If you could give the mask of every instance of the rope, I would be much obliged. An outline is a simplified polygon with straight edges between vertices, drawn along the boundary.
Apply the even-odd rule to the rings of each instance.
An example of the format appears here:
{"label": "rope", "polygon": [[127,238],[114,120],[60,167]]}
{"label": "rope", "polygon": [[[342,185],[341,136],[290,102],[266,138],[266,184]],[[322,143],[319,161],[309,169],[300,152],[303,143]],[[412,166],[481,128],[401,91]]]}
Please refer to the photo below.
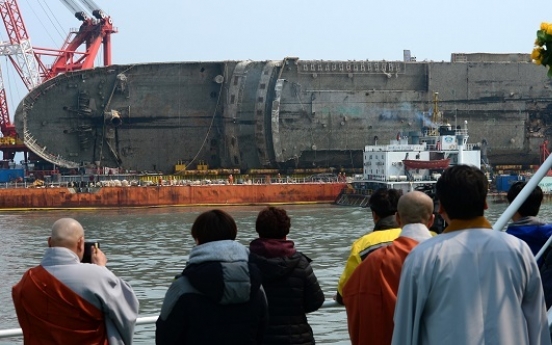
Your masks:
{"label": "rope", "polygon": [[[188,164],[186,164],[186,169],[195,161],[203,149],[208,138],[213,125],[217,110],[220,102],[221,96],[223,89],[224,81],[220,86],[216,105],[212,116],[210,125],[201,146],[198,150],[196,154]],[[224,73],[227,77],[227,65],[225,65],[225,71]]]}

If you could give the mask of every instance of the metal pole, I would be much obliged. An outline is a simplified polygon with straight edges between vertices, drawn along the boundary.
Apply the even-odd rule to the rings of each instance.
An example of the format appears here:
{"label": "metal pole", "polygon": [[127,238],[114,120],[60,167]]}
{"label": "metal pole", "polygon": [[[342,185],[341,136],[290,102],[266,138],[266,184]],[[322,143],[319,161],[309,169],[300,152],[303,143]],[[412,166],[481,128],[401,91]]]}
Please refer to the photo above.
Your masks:
{"label": "metal pole", "polygon": [[495,223],[492,229],[496,231],[501,231],[507,223],[512,217],[538,184],[552,167],[552,155],[550,155],[540,167],[537,171],[530,179],[525,186],[504,212]]}
{"label": "metal pole", "polygon": [[550,236],[547,241],[542,247],[539,251],[535,256],[535,260],[539,260],[540,258],[546,250],[550,245],[552,241],[552,236]]}

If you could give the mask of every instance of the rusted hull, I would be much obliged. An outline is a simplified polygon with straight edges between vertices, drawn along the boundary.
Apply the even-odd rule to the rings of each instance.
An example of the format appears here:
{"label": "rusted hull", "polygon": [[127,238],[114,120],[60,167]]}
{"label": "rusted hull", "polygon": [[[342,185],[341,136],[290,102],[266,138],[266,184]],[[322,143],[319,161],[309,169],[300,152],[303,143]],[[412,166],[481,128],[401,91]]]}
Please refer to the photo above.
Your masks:
{"label": "rusted hull", "polygon": [[79,208],[147,207],[180,206],[215,205],[245,205],[278,203],[283,204],[312,203],[333,203],[343,187],[344,183],[313,183],[311,184],[279,184],[257,185],[177,186],[125,187],[106,187],[91,189],[87,192],[79,192],[72,188],[13,188],[0,190],[0,209],[56,209]]}

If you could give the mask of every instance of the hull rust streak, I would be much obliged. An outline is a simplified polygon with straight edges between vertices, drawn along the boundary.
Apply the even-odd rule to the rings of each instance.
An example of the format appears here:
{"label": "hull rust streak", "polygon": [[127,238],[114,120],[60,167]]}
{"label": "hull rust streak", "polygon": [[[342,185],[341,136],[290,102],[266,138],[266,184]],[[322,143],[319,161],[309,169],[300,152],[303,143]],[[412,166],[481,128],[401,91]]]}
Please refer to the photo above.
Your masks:
{"label": "hull rust streak", "polygon": [[199,186],[104,187],[98,188],[91,188],[89,192],[77,192],[72,188],[16,188],[0,189],[0,209],[49,209],[86,208],[139,207],[222,205],[284,204],[305,203],[332,203],[343,187],[343,183],[319,183],[305,184],[298,183],[294,184]]}

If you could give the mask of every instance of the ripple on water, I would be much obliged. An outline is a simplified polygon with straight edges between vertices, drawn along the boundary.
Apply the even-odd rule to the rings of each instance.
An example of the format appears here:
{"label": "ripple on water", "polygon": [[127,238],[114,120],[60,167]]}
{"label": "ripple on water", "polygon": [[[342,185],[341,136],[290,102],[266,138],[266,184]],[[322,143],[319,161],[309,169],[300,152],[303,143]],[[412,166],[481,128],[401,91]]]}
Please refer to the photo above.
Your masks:
{"label": "ripple on water", "polygon": [[[51,225],[59,217],[74,217],[84,225],[87,239],[100,240],[102,249],[108,257],[108,267],[131,284],[140,300],[140,316],[158,314],[165,293],[175,275],[182,271],[194,242],[190,235],[191,225],[199,213],[207,208],[161,208],[159,209],[94,211],[71,211],[0,213],[0,221],[3,239],[0,243],[0,279],[2,286],[0,293],[0,324],[3,329],[19,327],[11,299],[11,288],[28,268],[37,265],[42,257]],[[285,206],[291,218],[291,228],[289,239],[294,241],[297,248],[313,260],[312,267],[327,298],[332,299],[352,242],[373,227],[368,210],[330,205],[314,206]],[[318,344],[349,344],[345,310],[338,307],[315,312],[308,316]],[[229,207],[224,209],[234,217],[238,226],[238,241],[245,245],[257,237],[255,230],[255,219],[261,207]],[[137,326],[134,345],[151,344],[154,338],[155,328],[154,324]],[[493,223],[507,205],[501,204],[492,205],[487,215]],[[552,207],[548,205],[541,210],[540,216],[549,221],[552,219]],[[21,340],[10,339],[1,341],[2,345],[12,344]]]}

